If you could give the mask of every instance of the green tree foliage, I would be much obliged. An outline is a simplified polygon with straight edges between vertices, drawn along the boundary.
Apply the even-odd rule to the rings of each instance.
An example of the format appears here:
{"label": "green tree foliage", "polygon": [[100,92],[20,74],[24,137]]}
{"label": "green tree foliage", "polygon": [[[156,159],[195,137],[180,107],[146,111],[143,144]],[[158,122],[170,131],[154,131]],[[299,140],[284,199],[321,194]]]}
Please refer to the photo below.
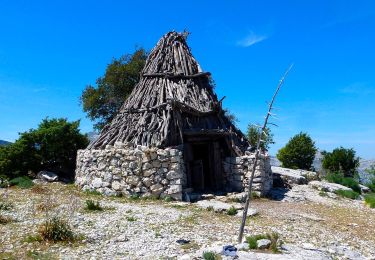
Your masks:
{"label": "green tree foliage", "polygon": [[303,133],[301,132],[290,139],[288,143],[282,148],[278,151],[277,156],[278,160],[282,161],[282,166],[287,168],[298,169],[310,170],[317,150],[315,146],[315,143],[307,133]]}
{"label": "green tree foliage", "polygon": [[[259,133],[259,131],[258,127],[252,124],[249,124],[248,126],[247,133],[247,137],[249,142],[251,146],[253,151],[255,150],[257,145]],[[261,139],[264,141],[260,143],[260,147],[262,151],[268,150],[270,145],[275,143],[273,139],[273,135],[271,132],[270,128],[266,127],[265,132],[266,133],[262,133]]]}
{"label": "green tree foliage", "polygon": [[79,121],[69,122],[65,119],[51,119],[45,118],[39,125],[37,129],[32,129],[27,132],[21,133],[19,139],[12,144],[5,147],[0,147],[0,174],[9,178],[25,175],[30,171],[36,173],[41,170],[48,170],[56,172],[65,177],[72,177],[75,169],[77,150],[84,148],[88,145],[88,141],[87,137],[79,132]]}
{"label": "green tree foliage", "polygon": [[118,59],[113,59],[111,63],[108,64],[104,75],[96,80],[96,86],[88,85],[83,92],[80,99],[83,106],[83,110],[87,113],[88,118],[96,122],[94,126],[97,130],[101,130],[107,123],[111,121],[118,111],[123,103],[129,95],[140,78],[140,73],[144,66],[147,57],[147,53],[143,48],[139,48],[132,54],[127,54],[122,56]]}
{"label": "green tree foliage", "polygon": [[327,151],[322,152],[323,156],[322,165],[324,169],[330,172],[338,172],[343,173],[345,177],[354,177],[357,172],[357,167],[359,166],[359,162],[360,158],[356,156],[356,152],[352,149],[346,149],[342,147],[334,149],[332,152],[325,152]]}

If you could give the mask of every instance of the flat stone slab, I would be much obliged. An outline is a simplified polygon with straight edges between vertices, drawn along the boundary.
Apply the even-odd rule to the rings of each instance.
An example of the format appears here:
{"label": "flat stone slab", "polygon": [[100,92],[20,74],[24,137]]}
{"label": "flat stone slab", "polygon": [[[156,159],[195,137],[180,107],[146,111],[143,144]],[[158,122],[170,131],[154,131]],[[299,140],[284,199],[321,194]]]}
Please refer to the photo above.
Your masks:
{"label": "flat stone slab", "polygon": [[197,206],[202,208],[207,209],[211,208],[216,212],[221,212],[226,211],[232,207],[234,207],[238,210],[243,208],[243,206],[239,203],[226,203],[221,201],[215,200],[201,200],[196,203]]}
{"label": "flat stone slab", "polygon": [[343,190],[352,191],[352,189],[342,185],[334,183],[330,183],[321,181],[311,181],[309,184],[310,187],[320,190],[320,191],[331,192],[333,193],[339,190]]}
{"label": "flat stone slab", "polygon": [[[251,217],[259,214],[259,211],[257,209],[253,208],[249,208],[247,212],[247,217]],[[242,217],[243,213],[243,210],[240,210],[236,215],[236,216],[241,217]]]}

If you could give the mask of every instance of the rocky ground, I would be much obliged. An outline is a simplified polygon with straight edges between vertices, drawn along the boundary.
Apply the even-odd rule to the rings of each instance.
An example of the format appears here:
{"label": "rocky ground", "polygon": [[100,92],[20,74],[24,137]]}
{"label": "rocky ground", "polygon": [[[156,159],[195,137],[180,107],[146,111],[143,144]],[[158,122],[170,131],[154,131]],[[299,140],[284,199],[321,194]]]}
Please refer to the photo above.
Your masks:
{"label": "rocky ground", "polygon": [[[0,215],[11,217],[14,221],[7,224],[0,224],[0,259],[160,259],[192,259],[201,257],[204,251],[220,252],[223,245],[235,245],[241,217],[231,216],[202,208],[196,203],[189,203],[109,197],[81,192],[75,186],[56,183],[35,186],[31,189],[20,189],[16,188],[0,189],[2,200],[13,203],[13,209],[0,211]],[[242,250],[237,253],[240,259],[375,259],[375,209],[367,208],[362,202],[339,198],[332,194],[324,194],[306,185],[297,185],[290,191],[279,189],[273,191],[272,199],[255,199],[250,206],[258,211],[257,215],[249,217],[244,236],[277,232],[282,243],[277,254],[273,254],[269,251],[254,251]],[[68,219],[75,233],[80,235],[81,240],[73,243],[53,243],[30,241],[28,237],[37,235],[38,227],[46,218],[57,214]],[[104,207],[104,211],[92,212],[84,209],[85,201],[89,199],[97,201]],[[210,199],[225,201],[224,197]]]}

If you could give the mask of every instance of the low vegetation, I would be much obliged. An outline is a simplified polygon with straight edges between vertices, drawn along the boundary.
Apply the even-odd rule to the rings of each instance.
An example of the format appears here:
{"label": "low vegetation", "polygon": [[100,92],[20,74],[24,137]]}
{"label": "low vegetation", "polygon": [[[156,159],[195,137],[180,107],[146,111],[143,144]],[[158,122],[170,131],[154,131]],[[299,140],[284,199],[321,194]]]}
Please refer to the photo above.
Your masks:
{"label": "low vegetation", "polygon": [[204,260],[218,260],[222,259],[221,256],[213,252],[209,251],[208,252],[204,252],[202,256]]}
{"label": "low vegetation", "polygon": [[43,241],[62,242],[74,242],[77,238],[73,232],[70,226],[66,221],[59,217],[55,216],[55,217],[46,220],[39,228],[38,232],[40,236]]}
{"label": "low vegetation", "polygon": [[371,208],[375,208],[375,193],[370,193],[372,194],[365,195],[364,197],[366,205],[367,205]]}
{"label": "low vegetation", "polygon": [[351,188],[354,191],[358,193],[362,192],[361,191],[361,189],[357,180],[351,177],[345,177],[343,173],[339,172],[330,172],[326,174],[325,178],[328,182],[335,183]]}
{"label": "low vegetation", "polygon": [[235,215],[239,212],[238,211],[234,206],[232,206],[227,210],[227,214],[231,216]]}
{"label": "low vegetation", "polygon": [[336,193],[335,194],[339,195],[339,196],[351,199],[358,199],[360,195],[360,194],[354,191],[348,190],[338,190],[334,192]]}
{"label": "low vegetation", "polygon": [[99,201],[87,200],[86,199],[86,204],[85,209],[89,211],[102,211],[103,209],[100,204]]}
{"label": "low vegetation", "polygon": [[19,188],[26,189],[31,188],[34,184],[30,178],[26,176],[20,176],[22,177],[17,177],[10,180],[9,183],[10,186],[15,186]]}
{"label": "low vegetation", "polygon": [[11,210],[13,207],[13,203],[5,201],[0,201],[0,210],[5,210],[3,211]]}
{"label": "low vegetation", "polygon": [[257,241],[263,239],[267,239],[271,241],[271,243],[268,249],[272,251],[274,253],[278,253],[279,251],[278,247],[279,243],[279,234],[275,233],[267,234],[259,234],[251,236],[246,237],[246,241],[248,244],[249,245],[249,249],[258,249],[257,246]]}

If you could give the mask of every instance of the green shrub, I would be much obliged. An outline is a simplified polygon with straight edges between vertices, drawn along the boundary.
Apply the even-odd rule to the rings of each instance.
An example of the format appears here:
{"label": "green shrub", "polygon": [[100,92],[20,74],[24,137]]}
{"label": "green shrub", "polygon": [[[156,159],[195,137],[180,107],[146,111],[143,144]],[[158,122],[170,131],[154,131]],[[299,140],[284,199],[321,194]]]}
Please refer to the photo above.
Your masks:
{"label": "green shrub", "polygon": [[0,210],[5,210],[3,211],[9,210],[13,208],[13,204],[10,202],[4,201],[0,201]]}
{"label": "green shrub", "polygon": [[101,211],[104,209],[99,205],[101,204],[97,201],[90,200],[86,200],[86,204],[85,209],[91,211]]}
{"label": "green shrub", "polygon": [[335,193],[336,194],[342,197],[353,199],[357,199],[359,197],[359,193],[355,192],[356,191],[346,190],[339,190],[335,191]]}
{"label": "green shrub", "polygon": [[227,211],[227,215],[231,215],[232,216],[237,214],[238,212],[238,210],[233,206],[231,206]]}
{"label": "green shrub", "polygon": [[127,218],[126,216],[127,221],[131,222],[135,222],[137,219],[136,218],[132,216],[128,216]]}
{"label": "green shrub", "polygon": [[356,156],[356,152],[352,149],[346,149],[342,147],[334,149],[332,152],[322,152],[323,157],[322,164],[323,168],[330,172],[340,172],[344,174],[344,177],[352,177],[352,178],[356,175],[357,171],[357,167],[359,166],[359,162],[360,158]]}
{"label": "green shrub", "polygon": [[278,253],[279,252],[278,245],[279,238],[279,234],[275,233],[267,234],[260,234],[246,237],[246,241],[249,245],[249,249],[257,249],[257,241],[261,239],[269,239],[271,242],[269,249],[274,253]]}
{"label": "green shrub", "polygon": [[344,174],[339,172],[328,172],[325,178],[328,182],[335,183],[351,188],[354,191],[358,193],[362,192],[358,182],[358,181],[353,178],[349,177],[344,177]]}
{"label": "green shrub", "polygon": [[103,195],[103,194],[96,190],[90,190],[88,189],[84,191],[86,193],[84,194],[95,196],[99,196]]}
{"label": "green shrub", "polygon": [[46,220],[39,228],[39,233],[41,237],[44,241],[50,241],[57,242],[61,241],[68,242],[73,242],[76,238],[69,224],[65,221],[59,217],[53,217],[53,218]]}
{"label": "green shrub", "polygon": [[364,197],[366,205],[367,205],[371,208],[375,208],[375,193],[370,193],[372,194],[365,195],[365,197]]}
{"label": "green shrub", "polygon": [[88,141],[87,137],[79,133],[79,121],[69,122],[65,119],[51,119],[45,118],[39,125],[37,129],[32,129],[27,132],[21,133],[19,139],[13,143],[5,147],[0,147],[0,175],[4,175],[11,178],[27,175],[29,171],[36,173],[42,170],[49,170],[58,173],[67,177],[72,178],[75,170],[76,158],[77,150],[84,148],[88,145]]}
{"label": "green shrub", "polygon": [[16,186],[23,189],[31,188],[34,184],[30,178],[26,176],[20,176],[22,177],[17,177],[13,179],[10,180],[9,183],[10,186]]}
{"label": "green shrub", "polygon": [[217,254],[213,252],[207,251],[209,252],[204,252],[202,256],[204,260],[218,260],[222,258]]}
{"label": "green shrub", "polygon": [[249,249],[256,249],[257,247],[257,241],[261,239],[267,239],[267,235],[257,234],[259,235],[255,235],[246,237],[246,241],[249,245]]}
{"label": "green shrub", "polygon": [[174,199],[170,196],[166,196],[164,199],[165,202],[172,202],[173,200]]}
{"label": "green shrub", "polygon": [[290,139],[286,145],[278,151],[277,155],[277,159],[281,161],[283,167],[295,169],[299,169],[310,170],[317,150],[314,142],[308,134],[301,132]]}

